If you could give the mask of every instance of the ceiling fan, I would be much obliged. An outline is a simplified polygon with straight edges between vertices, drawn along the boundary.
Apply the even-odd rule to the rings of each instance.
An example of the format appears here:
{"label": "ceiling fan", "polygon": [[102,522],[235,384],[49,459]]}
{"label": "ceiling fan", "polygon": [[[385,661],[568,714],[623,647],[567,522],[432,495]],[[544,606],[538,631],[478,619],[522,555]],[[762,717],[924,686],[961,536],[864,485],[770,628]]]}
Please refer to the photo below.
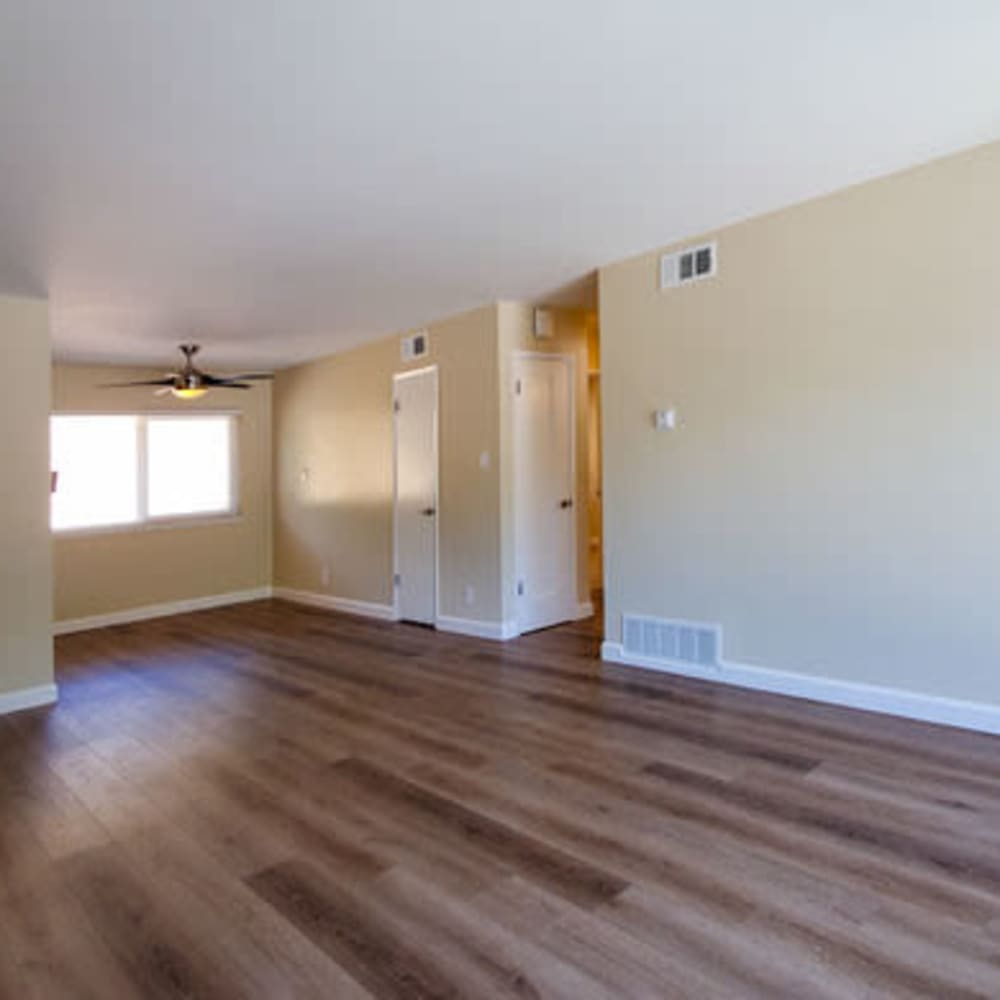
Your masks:
{"label": "ceiling fan", "polygon": [[249,373],[225,377],[218,377],[202,371],[194,365],[193,359],[200,349],[199,344],[179,344],[180,350],[186,359],[183,365],[178,371],[167,373],[163,379],[144,380],[105,384],[100,388],[119,388],[143,386],[160,386],[155,395],[165,395],[170,394],[181,399],[193,399],[201,397],[211,389],[217,388],[234,389],[251,389],[250,381],[271,380],[274,376],[268,373]]}

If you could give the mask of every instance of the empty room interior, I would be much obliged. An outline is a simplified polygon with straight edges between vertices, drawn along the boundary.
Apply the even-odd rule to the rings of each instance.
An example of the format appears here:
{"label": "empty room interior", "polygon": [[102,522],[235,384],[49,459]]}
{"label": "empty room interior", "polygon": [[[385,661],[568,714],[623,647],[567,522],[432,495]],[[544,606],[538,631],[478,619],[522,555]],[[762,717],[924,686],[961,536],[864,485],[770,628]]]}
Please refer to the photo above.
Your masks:
{"label": "empty room interior", "polygon": [[0,998],[563,998],[1000,998],[1000,7],[993,0],[796,2],[345,0],[0,0]]}

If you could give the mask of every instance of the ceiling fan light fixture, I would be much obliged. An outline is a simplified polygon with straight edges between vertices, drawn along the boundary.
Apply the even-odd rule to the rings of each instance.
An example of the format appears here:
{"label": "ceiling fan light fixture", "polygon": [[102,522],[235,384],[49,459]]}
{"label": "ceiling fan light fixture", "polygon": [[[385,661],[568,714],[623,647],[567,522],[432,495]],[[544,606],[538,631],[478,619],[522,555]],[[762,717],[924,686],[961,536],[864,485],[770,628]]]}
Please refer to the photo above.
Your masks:
{"label": "ceiling fan light fixture", "polygon": [[169,394],[178,399],[189,401],[199,399],[213,388],[232,390],[251,390],[256,381],[269,381],[274,378],[274,374],[257,372],[237,374],[221,377],[202,371],[194,365],[192,358],[200,349],[197,344],[183,344],[179,346],[185,360],[180,369],[166,374],[163,378],[109,383],[102,384],[101,388],[122,388],[142,386],[157,386],[156,395],[163,396]]}

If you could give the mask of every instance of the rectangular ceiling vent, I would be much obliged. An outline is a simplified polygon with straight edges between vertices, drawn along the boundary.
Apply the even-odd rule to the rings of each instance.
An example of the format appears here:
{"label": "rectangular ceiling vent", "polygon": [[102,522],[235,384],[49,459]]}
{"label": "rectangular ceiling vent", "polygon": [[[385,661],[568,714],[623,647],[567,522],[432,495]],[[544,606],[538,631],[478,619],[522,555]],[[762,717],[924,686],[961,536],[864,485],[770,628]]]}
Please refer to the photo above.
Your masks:
{"label": "rectangular ceiling vent", "polygon": [[660,290],[671,289],[694,282],[713,277],[718,273],[718,250],[716,241],[662,255],[660,261]]}
{"label": "rectangular ceiling vent", "polygon": [[401,356],[403,361],[412,361],[426,356],[429,352],[429,338],[426,330],[422,330],[401,339]]}
{"label": "rectangular ceiling vent", "polygon": [[678,662],[713,668],[721,668],[722,631],[720,626],[631,615],[623,615],[623,648],[625,652],[653,659]]}

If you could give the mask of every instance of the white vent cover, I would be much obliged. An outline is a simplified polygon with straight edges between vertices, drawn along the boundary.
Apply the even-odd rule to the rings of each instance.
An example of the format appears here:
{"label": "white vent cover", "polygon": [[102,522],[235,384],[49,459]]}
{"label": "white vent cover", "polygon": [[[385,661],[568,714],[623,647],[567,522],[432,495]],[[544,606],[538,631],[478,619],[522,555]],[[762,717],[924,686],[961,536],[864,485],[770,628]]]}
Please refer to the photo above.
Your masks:
{"label": "white vent cover", "polygon": [[717,243],[711,242],[663,255],[660,260],[660,289],[669,289],[715,276],[718,270],[718,254]]}
{"label": "white vent cover", "polygon": [[429,351],[429,338],[426,330],[422,330],[403,338],[401,342],[401,356],[403,361],[411,361],[425,356]]}
{"label": "white vent cover", "polygon": [[623,615],[623,648],[625,652],[653,659],[680,662],[716,668],[721,667],[722,637],[721,626],[630,615]]}

